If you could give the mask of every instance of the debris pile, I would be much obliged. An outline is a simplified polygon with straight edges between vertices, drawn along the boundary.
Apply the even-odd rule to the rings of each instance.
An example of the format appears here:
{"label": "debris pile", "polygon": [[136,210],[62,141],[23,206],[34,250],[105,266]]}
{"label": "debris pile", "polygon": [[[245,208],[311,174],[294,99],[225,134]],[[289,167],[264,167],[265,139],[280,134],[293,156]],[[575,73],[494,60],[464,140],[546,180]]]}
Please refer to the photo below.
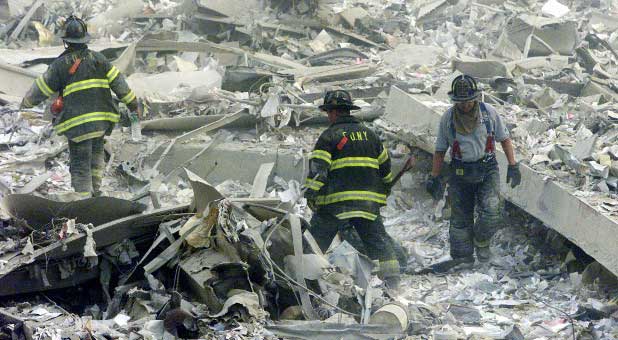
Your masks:
{"label": "debris pile", "polygon": [[[610,300],[616,267],[612,249],[604,249],[595,237],[613,240],[618,206],[617,87],[618,9],[612,1],[420,1],[258,0],[58,1],[0,1],[0,135],[0,295],[33,294],[0,303],[0,335],[29,338],[100,337],[137,338],[329,338],[432,337],[437,339],[484,338],[615,338],[616,304]],[[301,195],[307,156],[328,120],[316,110],[326,89],[347,89],[361,109],[356,115],[377,131],[389,148],[395,168],[412,152],[420,159],[417,172],[404,175],[382,212],[388,230],[411,253],[407,273],[446,257],[449,208],[445,199],[435,203],[422,193],[430,162],[423,150],[432,151],[438,117],[447,107],[451,80],[461,72],[474,76],[484,85],[483,100],[494,105],[507,120],[519,159],[526,165],[522,192],[505,191],[505,197],[559,232],[550,232],[537,220],[519,220],[515,207],[491,246],[497,259],[489,266],[439,277],[431,275],[406,276],[402,292],[387,291],[372,269],[374,264],[345,242],[335,242],[324,255],[307,230],[311,212]],[[16,108],[30,85],[63,50],[59,36],[63,20],[72,12],[86,19],[95,39],[88,47],[104,54],[124,73],[144,109],[143,140],[131,140],[126,107],[119,103],[123,119],[106,142],[105,196],[76,202],[71,191],[66,138],[54,135],[47,103],[27,112]],[[57,293],[77,285],[93,295],[73,302]],[[592,232],[568,229],[567,224],[585,222]]]}

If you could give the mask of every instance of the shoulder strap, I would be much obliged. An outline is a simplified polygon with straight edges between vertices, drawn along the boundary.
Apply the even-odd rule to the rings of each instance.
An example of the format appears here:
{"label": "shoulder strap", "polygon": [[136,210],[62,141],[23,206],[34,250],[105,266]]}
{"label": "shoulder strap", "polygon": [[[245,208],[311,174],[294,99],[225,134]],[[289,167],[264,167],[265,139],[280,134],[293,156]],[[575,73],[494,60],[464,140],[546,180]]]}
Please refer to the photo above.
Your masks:
{"label": "shoulder strap", "polygon": [[479,104],[481,116],[482,116],[482,119],[487,131],[487,134],[490,136],[494,134],[494,131],[489,113],[486,106],[484,102],[480,102]]}
{"label": "shoulder strap", "polygon": [[452,108],[448,110],[446,114],[450,114],[450,122],[446,124],[449,124],[449,129],[453,140],[456,140],[456,133],[454,117],[454,113]]}

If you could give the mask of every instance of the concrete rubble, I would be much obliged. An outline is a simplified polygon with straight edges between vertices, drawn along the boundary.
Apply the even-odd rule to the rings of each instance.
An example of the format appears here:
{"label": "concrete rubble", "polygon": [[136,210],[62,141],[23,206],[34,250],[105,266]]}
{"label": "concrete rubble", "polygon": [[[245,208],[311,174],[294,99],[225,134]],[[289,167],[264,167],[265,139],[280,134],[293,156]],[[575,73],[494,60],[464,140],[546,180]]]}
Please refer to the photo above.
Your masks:
{"label": "concrete rubble", "polygon": [[[0,0],[0,303],[0,339],[176,339],[618,339],[618,262],[614,251],[618,213],[618,4],[614,1],[521,1],[235,0],[62,0],[58,1]],[[388,231],[410,254],[400,290],[393,293],[376,277],[373,262],[339,239],[323,254],[307,229],[312,214],[300,192],[307,168],[307,156],[328,120],[316,109],[326,89],[348,89],[361,110],[355,114],[378,132],[391,154],[396,171],[411,152],[417,158],[417,167],[402,176],[381,213]],[[450,104],[447,96],[452,78],[463,72],[479,78],[485,101],[497,107],[509,125],[524,179],[519,189],[502,188],[505,221],[490,246],[496,256],[490,264],[444,275],[412,275],[417,269],[448,258],[448,201],[434,202],[424,191],[439,116]],[[86,19],[95,39],[89,47],[106,55],[125,74],[144,107],[141,142],[131,140],[125,106],[119,104],[124,117],[107,141],[103,197],[77,201],[70,185],[66,138],[54,135],[48,102],[26,112],[17,108],[28,87],[64,49],[58,37],[64,19],[72,12]]]}

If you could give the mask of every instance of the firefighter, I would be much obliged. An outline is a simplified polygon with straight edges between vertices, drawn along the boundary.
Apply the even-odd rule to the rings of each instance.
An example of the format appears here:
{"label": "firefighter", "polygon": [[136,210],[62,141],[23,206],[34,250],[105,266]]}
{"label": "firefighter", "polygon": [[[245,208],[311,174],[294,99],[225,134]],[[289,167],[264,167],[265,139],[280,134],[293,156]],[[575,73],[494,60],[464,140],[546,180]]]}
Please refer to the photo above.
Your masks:
{"label": "firefighter", "polygon": [[110,88],[132,112],[138,112],[137,97],[127,84],[123,75],[100,53],[89,50],[87,44],[91,38],[87,31],[87,27],[84,21],[72,15],[65,21],[63,39],[65,51],[53,62],[42,76],[38,77],[20,104],[22,109],[34,107],[55,93],[59,93],[52,105],[54,130],[59,135],[65,135],[68,139],[70,159],[71,184],[75,191],[82,198],[100,195],[104,164],[104,136],[109,135],[120,116],[111,95]]}
{"label": "firefighter", "polygon": [[373,260],[377,260],[379,264],[379,275],[390,288],[396,289],[399,283],[400,270],[396,255],[390,243],[379,213],[380,207],[386,204],[387,193],[393,179],[389,155],[376,134],[351,115],[349,111],[360,109],[353,104],[349,93],[341,90],[327,92],[320,109],[327,112],[331,126],[321,134],[310,157],[309,164],[309,173],[305,185],[307,189],[305,196],[314,211],[310,230],[321,249],[326,250],[338,232],[353,228],[357,231],[367,255]]}
{"label": "firefighter", "polygon": [[[431,176],[427,184],[427,189],[435,199],[440,199],[444,193],[440,176],[447,148],[451,150],[451,173],[449,181],[449,192],[451,204],[451,213],[449,235],[451,260],[434,265],[433,272],[443,272],[458,267],[472,266],[475,260],[473,254],[481,262],[489,262],[491,258],[489,243],[494,231],[501,219],[499,192],[499,171],[495,153],[495,144],[499,141],[508,161],[507,180],[513,188],[520,184],[521,178],[518,164],[515,160],[513,148],[507,127],[500,116],[492,106],[479,100],[480,91],[474,78],[467,75],[460,75],[452,81],[451,90],[448,94],[454,104],[441,118],[435,148]],[[474,221],[475,207],[479,217]]]}

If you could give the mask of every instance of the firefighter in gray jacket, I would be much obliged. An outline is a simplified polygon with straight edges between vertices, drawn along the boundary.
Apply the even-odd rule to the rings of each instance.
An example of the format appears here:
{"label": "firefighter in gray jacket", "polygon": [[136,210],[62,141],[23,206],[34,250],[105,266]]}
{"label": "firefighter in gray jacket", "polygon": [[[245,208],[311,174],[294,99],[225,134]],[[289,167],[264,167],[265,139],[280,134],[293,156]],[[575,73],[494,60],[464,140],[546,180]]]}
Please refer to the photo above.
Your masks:
{"label": "firefighter in gray jacket", "polygon": [[[514,187],[520,184],[521,178],[518,164],[515,160],[513,148],[507,127],[500,116],[493,107],[479,100],[480,91],[474,78],[466,75],[460,75],[453,80],[449,96],[455,104],[441,117],[436,143],[431,176],[427,184],[427,189],[436,200],[443,196],[442,183],[439,178],[447,149],[451,149],[451,175],[449,181],[449,193],[451,200],[451,214],[449,234],[451,260],[433,265],[432,272],[444,272],[461,265],[473,265],[475,252],[479,262],[488,262],[492,256],[488,246],[493,233],[501,219],[499,195],[499,171],[495,153],[495,143],[499,141],[508,159],[507,180]],[[475,207],[479,218],[474,220]]]}

